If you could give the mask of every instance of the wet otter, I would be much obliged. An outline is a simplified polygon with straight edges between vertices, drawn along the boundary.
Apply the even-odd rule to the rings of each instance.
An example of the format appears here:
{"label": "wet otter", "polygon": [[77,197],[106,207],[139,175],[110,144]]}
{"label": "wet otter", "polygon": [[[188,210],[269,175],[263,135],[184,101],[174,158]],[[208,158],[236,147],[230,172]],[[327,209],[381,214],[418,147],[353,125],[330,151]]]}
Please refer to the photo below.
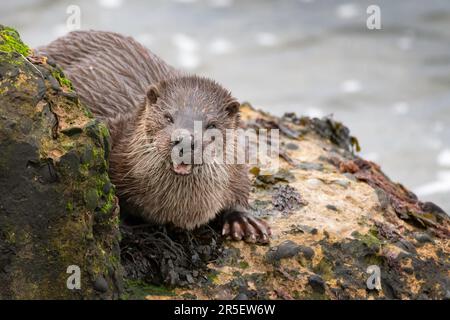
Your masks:
{"label": "wet otter", "polygon": [[90,108],[94,115],[107,123],[111,131],[112,145],[110,160],[110,175],[112,182],[116,185],[119,198],[134,208],[144,218],[155,223],[170,223],[189,230],[206,223],[220,214],[223,219],[223,235],[239,240],[265,243],[269,241],[270,230],[267,223],[250,215],[247,210],[250,185],[245,165],[219,163],[215,161],[203,164],[175,163],[170,155],[178,141],[172,137],[175,130],[183,129],[184,133],[192,139],[195,121],[200,121],[203,130],[214,128],[224,133],[226,129],[236,129],[239,125],[239,104],[228,91],[212,80],[184,73],[170,66],[133,39],[116,33],[93,31],[76,31],[54,41],[47,46],[38,48],[38,52],[56,61],[63,69],[76,88],[81,100]]}

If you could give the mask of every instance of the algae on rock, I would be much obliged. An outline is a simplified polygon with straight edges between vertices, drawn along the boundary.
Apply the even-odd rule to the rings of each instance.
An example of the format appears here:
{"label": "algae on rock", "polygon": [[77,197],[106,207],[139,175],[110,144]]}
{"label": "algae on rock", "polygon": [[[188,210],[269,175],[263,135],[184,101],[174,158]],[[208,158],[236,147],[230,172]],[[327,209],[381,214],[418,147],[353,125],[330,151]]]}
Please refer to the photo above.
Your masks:
{"label": "algae on rock", "polygon": [[[444,299],[449,294],[450,256],[450,219],[439,207],[430,203],[423,203],[401,185],[391,181],[376,164],[361,159],[352,152],[353,147],[358,148],[346,127],[330,119],[311,119],[290,114],[278,118],[254,109],[248,103],[241,106],[243,125],[255,129],[280,128],[280,169],[275,172],[263,167],[252,168],[249,173],[253,183],[250,202],[254,214],[268,220],[274,234],[269,246],[261,246],[231,241],[223,241],[217,258],[208,262],[207,279],[186,285],[178,285],[171,293],[171,297],[148,294],[147,299],[179,298],[186,299]],[[380,268],[381,288],[370,289],[366,285],[374,265]]]}
{"label": "algae on rock", "polygon": [[[109,142],[108,132],[103,124],[90,117],[88,112],[71,89],[70,83],[56,66],[48,64],[45,57],[33,56],[31,50],[21,41],[17,32],[11,28],[0,26],[0,284],[0,299],[71,299],[118,298],[122,287],[122,268],[120,264],[118,217],[118,208],[113,185],[109,182],[107,157]],[[71,272],[69,266],[79,266],[81,288],[69,289]]]}

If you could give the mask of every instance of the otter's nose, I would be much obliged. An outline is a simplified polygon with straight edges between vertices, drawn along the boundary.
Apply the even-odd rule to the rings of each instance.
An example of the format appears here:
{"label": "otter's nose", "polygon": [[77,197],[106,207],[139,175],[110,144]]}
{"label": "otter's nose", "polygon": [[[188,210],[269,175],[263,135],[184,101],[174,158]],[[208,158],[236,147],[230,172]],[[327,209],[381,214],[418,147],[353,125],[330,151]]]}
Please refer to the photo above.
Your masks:
{"label": "otter's nose", "polygon": [[174,146],[178,146],[184,148],[184,149],[189,147],[189,142],[190,144],[191,150],[195,150],[195,144],[194,135],[192,134],[185,134],[183,135],[179,135],[175,137],[172,141],[172,145]]}

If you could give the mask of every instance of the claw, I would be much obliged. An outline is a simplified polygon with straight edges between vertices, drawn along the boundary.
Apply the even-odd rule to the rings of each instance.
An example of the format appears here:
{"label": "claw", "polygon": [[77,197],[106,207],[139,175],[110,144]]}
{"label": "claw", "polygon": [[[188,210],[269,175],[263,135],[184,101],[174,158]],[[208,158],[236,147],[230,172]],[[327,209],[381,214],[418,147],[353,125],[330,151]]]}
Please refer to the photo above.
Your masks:
{"label": "claw", "polygon": [[245,240],[250,243],[256,243],[256,238],[255,234],[251,234],[250,236],[246,237],[246,239]]}
{"label": "claw", "polygon": [[261,243],[265,244],[269,242],[271,232],[270,228],[266,222],[252,216],[247,213],[238,211],[233,211],[224,216],[225,220],[222,231],[222,235],[226,236],[230,235],[232,239],[237,241],[243,239],[247,242],[252,243]]}
{"label": "claw", "polygon": [[267,243],[269,239],[268,235],[265,233],[263,233],[262,236],[262,241],[263,243]]}
{"label": "claw", "polygon": [[225,222],[223,226],[222,232],[222,236],[227,235],[230,233],[230,224],[227,222]]}

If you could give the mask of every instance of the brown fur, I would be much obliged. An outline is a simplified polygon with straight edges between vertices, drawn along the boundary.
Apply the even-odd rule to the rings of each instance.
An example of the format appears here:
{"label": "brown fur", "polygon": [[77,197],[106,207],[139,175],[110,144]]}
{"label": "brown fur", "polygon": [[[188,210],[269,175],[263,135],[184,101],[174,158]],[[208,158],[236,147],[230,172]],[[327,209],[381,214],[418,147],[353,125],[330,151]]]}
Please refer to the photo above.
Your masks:
{"label": "brown fur", "polygon": [[110,160],[110,176],[117,189],[119,197],[133,207],[138,208],[137,213],[148,220],[160,223],[170,222],[180,227],[192,229],[209,221],[222,211],[240,207],[247,208],[250,184],[245,166],[214,163],[194,166],[192,174],[185,176],[176,175],[171,171],[169,157],[171,149],[170,130],[165,118],[167,113],[182,115],[186,113],[194,118],[207,122],[212,120],[221,132],[239,126],[239,114],[229,110],[234,100],[228,91],[212,80],[185,74],[174,69],[131,38],[114,33],[93,31],[77,31],[58,39],[46,47],[38,48],[39,52],[55,60],[64,70],[67,76],[74,84],[80,97],[91,109],[95,116],[105,120],[110,128],[113,145]]}

